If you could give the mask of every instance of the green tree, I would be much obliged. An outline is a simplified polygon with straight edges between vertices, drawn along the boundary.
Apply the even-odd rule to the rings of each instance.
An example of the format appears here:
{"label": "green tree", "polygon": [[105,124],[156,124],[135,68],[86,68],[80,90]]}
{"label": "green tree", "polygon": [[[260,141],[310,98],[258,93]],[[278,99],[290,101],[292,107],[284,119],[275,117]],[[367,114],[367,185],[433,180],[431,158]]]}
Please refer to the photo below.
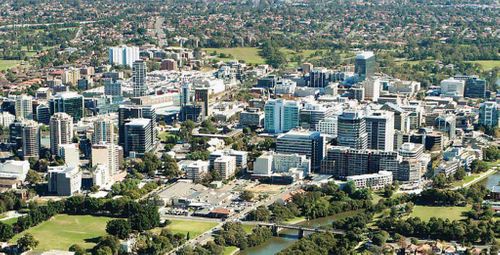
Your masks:
{"label": "green tree", "polygon": [[249,201],[253,200],[254,196],[255,196],[253,192],[248,190],[244,190],[242,193],[241,191],[240,198],[245,201]]}
{"label": "green tree", "polygon": [[2,222],[0,222],[0,241],[6,242],[7,241],[11,239],[14,235],[13,229],[11,225],[6,224]]}
{"label": "green tree", "polygon": [[116,219],[108,222],[106,228],[106,232],[111,235],[115,236],[121,239],[125,239],[129,236],[131,232],[131,228],[130,223],[126,220],[120,219]]}
{"label": "green tree", "polygon": [[17,247],[22,251],[26,251],[32,249],[34,249],[39,243],[39,241],[34,238],[32,234],[28,233],[17,240]]}
{"label": "green tree", "polygon": [[75,255],[84,255],[86,254],[86,250],[84,248],[77,244],[74,244],[69,247],[69,251],[75,252]]}

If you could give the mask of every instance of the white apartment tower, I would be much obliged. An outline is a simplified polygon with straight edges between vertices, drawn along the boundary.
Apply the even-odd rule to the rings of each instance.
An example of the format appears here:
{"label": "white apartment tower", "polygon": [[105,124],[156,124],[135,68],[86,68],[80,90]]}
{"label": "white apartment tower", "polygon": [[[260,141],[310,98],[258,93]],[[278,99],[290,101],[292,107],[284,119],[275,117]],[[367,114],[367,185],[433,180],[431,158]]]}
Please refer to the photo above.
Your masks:
{"label": "white apartment tower", "polygon": [[59,112],[54,114],[50,119],[50,148],[53,155],[55,155],[58,153],[60,144],[66,144],[71,143],[73,135],[73,118],[69,115],[63,112]]}

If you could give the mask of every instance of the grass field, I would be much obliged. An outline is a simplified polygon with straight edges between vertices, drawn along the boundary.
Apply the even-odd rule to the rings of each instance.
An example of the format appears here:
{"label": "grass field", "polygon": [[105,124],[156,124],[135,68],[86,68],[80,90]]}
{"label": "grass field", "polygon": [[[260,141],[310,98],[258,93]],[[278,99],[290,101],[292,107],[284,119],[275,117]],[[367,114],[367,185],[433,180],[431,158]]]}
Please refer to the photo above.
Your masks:
{"label": "grass field", "polygon": [[248,234],[252,233],[252,232],[255,227],[255,225],[251,224],[242,224],[242,227],[244,231]]}
{"label": "grass field", "polygon": [[472,63],[476,63],[480,65],[481,66],[483,70],[487,71],[495,68],[496,67],[500,67],[500,60],[480,60],[476,61],[466,61]]}
{"label": "grass field", "polygon": [[16,66],[17,65],[21,63],[21,61],[19,60],[0,60],[0,71],[8,70],[9,69]]}
{"label": "grass field", "polygon": [[232,58],[216,58],[223,61],[233,60],[234,59],[238,60],[242,60],[249,64],[261,64],[265,63],[265,61],[259,54],[259,49],[254,47],[238,47],[234,48],[204,48],[204,49],[207,53],[208,54],[212,54],[214,52],[218,53],[216,54],[224,53],[222,54],[232,55]]}
{"label": "grass field", "polygon": [[229,247],[224,247],[224,250],[223,255],[231,255],[236,253],[239,249],[238,247],[234,246],[227,246]]}
{"label": "grass field", "polygon": [[185,235],[189,232],[190,233],[190,237],[191,239],[196,237],[216,226],[217,224],[216,222],[202,221],[190,220],[186,220],[170,219],[171,223],[165,227],[174,233],[181,233]]}
{"label": "grass field", "polygon": [[461,186],[481,176],[481,174],[470,174],[472,175],[465,176],[464,179],[459,181],[453,182],[452,186],[455,187],[463,187]]}
{"label": "grass field", "polygon": [[61,214],[55,216],[51,219],[25,231],[15,236],[10,242],[14,243],[27,232],[31,233],[40,243],[36,248],[36,251],[44,251],[53,249],[66,250],[73,244],[78,244],[85,248],[90,248],[94,246],[95,239],[106,234],[105,230],[107,222],[113,218],[90,216],[86,215],[82,216],[78,216]]}
{"label": "grass field", "polygon": [[297,217],[290,219],[284,222],[287,224],[293,224],[291,225],[296,224],[302,222],[306,220],[304,216],[301,216]]}
{"label": "grass field", "polygon": [[17,222],[18,218],[12,218],[5,220],[1,220],[1,222],[5,224],[12,225]]}
{"label": "grass field", "polygon": [[424,221],[428,221],[432,217],[453,220],[459,220],[465,218],[461,215],[465,212],[470,210],[470,207],[458,207],[454,206],[450,207],[445,207],[423,206],[418,206],[418,205],[413,208],[413,212],[409,215],[412,217],[418,217]]}

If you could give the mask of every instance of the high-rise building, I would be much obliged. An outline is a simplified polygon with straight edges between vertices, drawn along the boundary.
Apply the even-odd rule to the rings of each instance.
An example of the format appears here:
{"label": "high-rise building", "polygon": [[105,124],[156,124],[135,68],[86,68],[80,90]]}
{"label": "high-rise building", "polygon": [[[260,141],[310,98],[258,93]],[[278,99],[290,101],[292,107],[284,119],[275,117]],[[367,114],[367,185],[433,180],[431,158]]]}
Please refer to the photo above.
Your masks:
{"label": "high-rise building", "polygon": [[58,156],[64,159],[65,165],[69,167],[78,167],[80,162],[80,154],[78,144],[68,143],[70,144],[60,144],[58,147]]}
{"label": "high-rise building", "polygon": [[78,81],[80,78],[81,77],[79,69],[71,68],[63,71],[61,79],[63,84],[68,85],[74,86],[77,85]]}
{"label": "high-rise building", "polygon": [[40,132],[38,123],[32,120],[23,122],[22,133],[22,146],[23,158],[26,160],[30,158],[37,159],[39,158],[40,144]]}
{"label": "high-rise building", "polygon": [[210,115],[209,108],[209,89],[207,88],[196,88],[195,90],[194,101],[196,105],[200,105],[202,108],[202,118],[205,119]]}
{"label": "high-rise building", "polygon": [[103,81],[104,85],[104,89],[105,95],[112,96],[122,96],[122,85],[120,81],[116,81],[111,78],[104,78]]}
{"label": "high-rise building", "polygon": [[73,118],[69,115],[65,113],[56,113],[51,117],[49,126],[50,128],[50,150],[53,155],[57,155],[59,149],[59,145],[63,144],[67,144],[72,142],[73,134]]}
{"label": "high-rise building", "polygon": [[157,144],[156,131],[156,112],[154,108],[150,106],[132,105],[120,105],[118,113],[118,119],[119,141],[119,145],[124,146],[125,142],[125,124],[131,119],[139,118],[143,118],[150,119],[152,124],[151,125],[151,132],[150,130],[152,144]]}
{"label": "high-rise building", "polygon": [[368,146],[368,134],[366,131],[366,123],[365,116],[363,112],[358,110],[345,110],[338,118],[338,123],[337,125],[338,129],[337,138],[339,146],[345,146],[356,149],[366,149]]}
{"label": "high-rise building", "polygon": [[448,79],[442,80],[440,84],[441,90],[441,95],[443,96],[458,97],[463,97],[464,95],[465,80],[459,80],[454,78],[450,78]]}
{"label": "high-rise building", "polygon": [[113,65],[126,65],[130,67],[132,67],[133,63],[137,60],[139,60],[139,48],[134,46],[130,47],[124,46],[120,46],[118,47],[110,47],[109,50],[109,63]]}
{"label": "high-rise building", "polygon": [[120,165],[120,153],[121,149],[118,145],[102,142],[92,145],[92,153],[91,151],[92,156],[91,158],[92,166],[95,167],[98,165],[104,166],[107,170],[106,174],[110,177],[118,173]]}
{"label": "high-rise building", "polygon": [[214,160],[214,171],[220,172],[219,173],[223,180],[226,180],[232,177],[236,172],[236,158],[233,156],[229,156],[226,155],[219,157]]}
{"label": "high-rise building", "polygon": [[126,156],[140,156],[138,157],[144,156],[144,154],[150,151],[154,148],[154,144],[152,140],[152,123],[150,119],[139,118],[137,119],[132,119],[127,123],[125,125],[124,135],[125,135],[124,151]]}
{"label": "high-rise building", "polygon": [[190,97],[190,93],[191,87],[190,89],[190,84],[186,82],[186,83],[183,84],[181,88],[180,99],[180,103],[181,107],[186,105],[190,104],[191,100]]}
{"label": "high-rise building", "polygon": [[438,130],[444,132],[450,139],[454,139],[456,136],[456,116],[453,114],[443,114],[435,118],[435,122],[434,124],[437,129]]}
{"label": "high-rise building", "polygon": [[297,130],[292,130],[284,134],[279,135],[277,139],[276,152],[281,153],[285,153],[305,155],[311,160],[311,169],[315,172],[319,171],[321,162],[323,158],[324,154],[324,139],[319,132],[315,131]]}
{"label": "high-rise building", "polygon": [[410,125],[408,113],[403,109],[399,106],[393,103],[389,102],[383,105],[381,109],[384,110],[390,111],[394,113],[394,129],[401,131],[402,133],[406,133],[410,131]]}
{"label": "high-rise building", "polygon": [[365,51],[367,52],[362,52],[358,54],[355,58],[355,73],[359,76],[360,80],[364,80],[374,75],[375,71],[375,57],[374,53],[370,51]]}
{"label": "high-rise building", "polygon": [[40,123],[47,125],[49,124],[50,120],[50,111],[49,107],[45,104],[41,104],[36,107],[36,120]]}
{"label": "high-rise building", "polygon": [[333,116],[334,112],[333,113],[334,108],[327,108],[320,104],[316,104],[308,103],[304,105],[304,107],[300,109],[299,120],[300,125],[302,128],[309,129],[315,129],[319,122],[327,117]]}
{"label": "high-rise building", "polygon": [[366,130],[368,134],[368,149],[374,149],[388,151],[392,151],[394,148],[393,141],[394,143],[394,113],[389,111],[375,111],[366,117]]}
{"label": "high-rise building", "polygon": [[495,102],[483,102],[485,103],[481,103],[479,111],[479,124],[482,125],[490,127],[496,127],[498,124],[498,117],[499,119],[498,110],[498,104]]}
{"label": "high-rise building", "polygon": [[363,85],[364,88],[365,98],[371,100],[375,102],[379,100],[378,99],[380,95],[381,86],[381,82],[380,79],[367,79]]}
{"label": "high-rise building", "polygon": [[32,103],[33,101],[33,97],[26,95],[17,95],[15,99],[15,108],[16,118],[19,119],[33,119],[33,108]]}
{"label": "high-rise building", "polygon": [[267,101],[264,108],[265,113],[264,126],[266,132],[273,133],[279,133],[286,132],[290,130],[299,126],[299,112],[300,108],[299,104],[295,101],[290,101],[277,99]]}
{"label": "high-rise building", "polygon": [[49,106],[51,114],[62,112],[66,113],[72,117],[75,122],[80,120],[84,115],[84,101],[83,96],[75,92],[62,92],[56,94],[49,102]]}
{"label": "high-rise building", "polygon": [[207,161],[197,160],[197,161],[190,163],[186,168],[186,177],[194,181],[200,181],[208,172],[209,168],[209,164]]}
{"label": "high-rise building", "polygon": [[485,98],[487,89],[486,82],[484,79],[479,79],[479,77],[477,76],[467,76],[469,75],[461,76],[458,75],[453,78],[460,80],[464,80],[465,82],[464,97],[471,98]]}
{"label": "high-rise building", "polygon": [[145,96],[147,93],[147,86],[146,81],[147,71],[147,67],[145,62],[141,60],[138,60],[133,63],[132,72],[133,78],[132,76],[133,84],[133,96],[136,97]]}
{"label": "high-rise building", "polygon": [[70,196],[80,191],[82,182],[82,173],[78,167],[58,166],[48,166],[48,193],[54,193],[60,196]]}
{"label": "high-rise building", "polygon": [[115,143],[115,128],[112,120],[106,116],[101,116],[101,117],[96,120],[95,120],[93,124],[94,128],[92,136],[92,143],[95,144],[102,142],[111,143]]}
{"label": "high-rise building", "polygon": [[330,81],[330,74],[327,68],[313,68],[309,74],[309,81],[308,85],[309,87],[318,88],[323,88],[327,86]]}
{"label": "high-rise building", "polygon": [[320,120],[316,126],[316,131],[318,131],[322,134],[328,135],[334,138],[337,137],[337,131],[338,115],[333,115],[333,116]]}

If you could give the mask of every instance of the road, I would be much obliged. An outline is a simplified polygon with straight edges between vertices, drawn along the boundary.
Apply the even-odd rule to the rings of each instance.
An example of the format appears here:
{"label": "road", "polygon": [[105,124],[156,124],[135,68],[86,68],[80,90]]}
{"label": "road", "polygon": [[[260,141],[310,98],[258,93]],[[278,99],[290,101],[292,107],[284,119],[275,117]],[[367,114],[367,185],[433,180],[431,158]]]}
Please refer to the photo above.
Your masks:
{"label": "road", "polygon": [[0,29],[8,28],[8,29],[12,28],[21,27],[43,26],[58,25],[60,25],[68,23],[76,23],[81,25],[84,24],[88,24],[98,22],[96,21],[69,21],[67,22],[46,23],[30,24],[16,24],[4,25],[0,26]]}
{"label": "road", "polygon": [[279,199],[283,197],[283,195],[290,193],[302,187],[296,183],[295,185],[291,186],[277,194],[264,200],[259,201],[251,206],[248,207],[239,213],[236,213],[232,215],[224,221],[221,222],[211,229],[197,237],[187,241],[182,245],[177,247],[169,252],[168,254],[174,254],[185,246],[190,245],[203,244],[212,239],[212,234],[217,231],[221,229],[224,223],[230,221],[239,221],[245,219],[248,214],[253,210],[260,206],[268,206],[275,202]]}

